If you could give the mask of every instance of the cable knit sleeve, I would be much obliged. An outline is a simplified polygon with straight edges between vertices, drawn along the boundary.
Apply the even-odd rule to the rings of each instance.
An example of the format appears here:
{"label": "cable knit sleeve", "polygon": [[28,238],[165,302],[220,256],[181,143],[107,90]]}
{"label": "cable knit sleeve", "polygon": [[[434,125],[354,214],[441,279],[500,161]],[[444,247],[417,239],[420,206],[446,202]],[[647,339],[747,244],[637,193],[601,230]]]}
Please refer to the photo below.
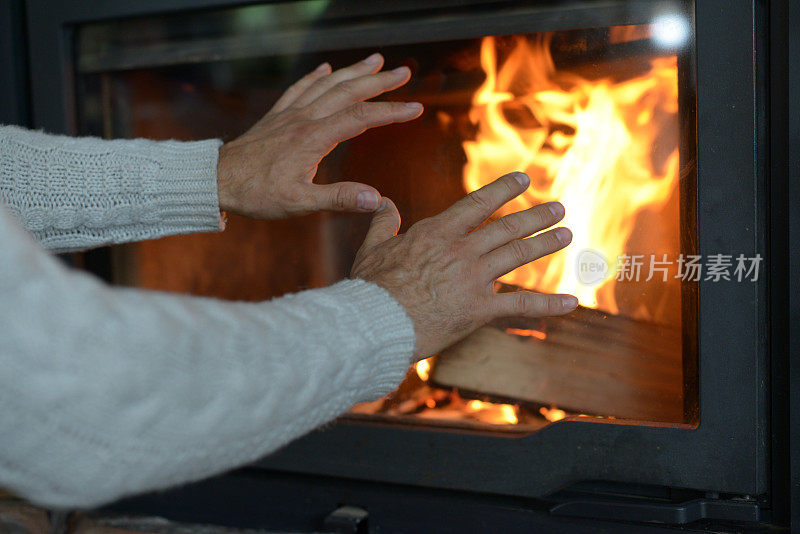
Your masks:
{"label": "cable knit sleeve", "polygon": [[127,495],[197,480],[255,460],[347,410],[355,402],[376,399],[398,385],[410,362],[414,344],[413,325],[402,307],[382,288],[361,280],[347,280],[323,289],[310,290],[262,303],[239,303],[106,286],[84,273],[70,270],[40,249],[0,204],[0,396],[0,485],[36,503],[53,507],[93,507]]}
{"label": "cable knit sleeve", "polygon": [[12,126],[0,126],[0,198],[43,246],[54,252],[66,252],[110,244],[148,239],[183,233],[218,231],[220,227],[216,173],[219,139],[194,142],[135,140],[107,140],[49,135]]}

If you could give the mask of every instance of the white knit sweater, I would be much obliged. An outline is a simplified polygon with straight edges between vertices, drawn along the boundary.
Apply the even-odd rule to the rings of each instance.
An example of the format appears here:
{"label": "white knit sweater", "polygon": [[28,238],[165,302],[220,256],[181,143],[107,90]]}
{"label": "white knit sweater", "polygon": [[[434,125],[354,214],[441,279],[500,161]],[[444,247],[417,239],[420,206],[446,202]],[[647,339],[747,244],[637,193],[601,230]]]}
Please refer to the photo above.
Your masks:
{"label": "white knit sweater", "polygon": [[[345,411],[356,402],[374,399],[396,387],[409,364],[414,344],[413,325],[401,306],[381,287],[361,280],[347,281],[261,303],[239,303],[106,286],[85,273],[70,270],[37,246],[60,251],[187,232],[219,229],[216,180],[218,141],[191,142],[111,141],[57,137],[10,127],[0,127],[0,394],[0,485],[37,503],[53,507],[93,507],[127,495],[196,480],[254,461]],[[15,213],[28,232],[9,213]]]}

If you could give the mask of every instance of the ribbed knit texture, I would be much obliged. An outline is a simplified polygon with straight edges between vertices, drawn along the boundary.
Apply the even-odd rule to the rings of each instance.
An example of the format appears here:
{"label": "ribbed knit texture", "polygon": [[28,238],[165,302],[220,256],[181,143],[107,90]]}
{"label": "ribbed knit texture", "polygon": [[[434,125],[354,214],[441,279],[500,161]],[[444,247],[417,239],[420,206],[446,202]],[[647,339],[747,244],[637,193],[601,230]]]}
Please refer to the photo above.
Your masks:
{"label": "ribbed knit texture", "polygon": [[[0,203],[0,374],[0,486],[42,505],[60,508],[94,507],[127,495],[193,481],[254,461],[346,411],[354,403],[378,398],[397,386],[409,365],[415,341],[413,325],[403,308],[381,287],[358,279],[261,303],[239,303],[106,286],[85,273],[70,270],[42,250]],[[73,216],[72,221],[108,221],[112,229],[76,223],[68,232],[59,234],[52,222],[41,224],[43,238],[63,244],[113,238],[150,235],[142,222],[125,226],[137,231],[117,234],[119,218],[98,214]],[[159,232],[180,227],[201,228],[186,221],[216,218],[216,207],[197,204],[199,215],[165,207],[156,200],[159,221],[172,220],[166,213],[180,213],[181,225],[156,223]],[[50,220],[43,216],[29,217],[18,202],[16,211],[27,221]],[[51,190],[40,198],[72,198]],[[7,153],[3,153],[2,177],[7,178]],[[143,143],[148,155],[162,150]],[[208,150],[200,150],[196,158],[209,160]],[[3,191],[18,191],[17,183]]]}
{"label": "ribbed knit texture", "polygon": [[107,141],[95,138],[77,138],[49,135],[12,126],[0,126],[0,202],[4,202],[43,246],[54,252],[65,252],[109,244],[156,238],[167,235],[220,230],[216,175],[219,140],[191,142],[167,141],[157,142],[143,139]]}

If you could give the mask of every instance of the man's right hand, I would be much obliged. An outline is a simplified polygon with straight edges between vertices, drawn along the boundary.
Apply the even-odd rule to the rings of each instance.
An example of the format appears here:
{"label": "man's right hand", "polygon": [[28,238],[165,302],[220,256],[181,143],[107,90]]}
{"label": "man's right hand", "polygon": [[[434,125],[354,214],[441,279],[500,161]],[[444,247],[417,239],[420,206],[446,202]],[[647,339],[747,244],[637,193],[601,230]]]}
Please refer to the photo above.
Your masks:
{"label": "man's right hand", "polygon": [[363,244],[356,256],[350,276],[374,282],[385,288],[405,309],[414,324],[416,336],[415,360],[432,356],[497,317],[510,316],[540,317],[566,314],[579,304],[574,296],[520,292],[496,294],[493,286],[497,278],[520,266],[562,249],[570,243],[573,234],[566,228],[557,228],[529,237],[559,222],[564,216],[564,207],[558,202],[545,203],[501,218],[475,230],[500,207],[526,190],[530,182],[524,173],[511,173],[471,193],[438,215],[415,223],[405,234],[396,235],[400,224],[400,216],[393,202],[384,196]]}
{"label": "man's right hand", "polygon": [[372,102],[367,100],[403,85],[409,80],[411,73],[407,66],[380,73],[384,60],[380,54],[374,54],[360,62],[334,72],[326,62],[290,87],[267,114],[245,133],[220,147],[217,170],[219,209],[258,219],[275,219],[323,210],[373,212],[379,205],[380,195],[372,186],[353,182],[339,182],[324,185],[312,183],[321,159],[340,143],[369,129],[389,124],[409,121],[419,116],[423,109],[420,103],[386,102]]}

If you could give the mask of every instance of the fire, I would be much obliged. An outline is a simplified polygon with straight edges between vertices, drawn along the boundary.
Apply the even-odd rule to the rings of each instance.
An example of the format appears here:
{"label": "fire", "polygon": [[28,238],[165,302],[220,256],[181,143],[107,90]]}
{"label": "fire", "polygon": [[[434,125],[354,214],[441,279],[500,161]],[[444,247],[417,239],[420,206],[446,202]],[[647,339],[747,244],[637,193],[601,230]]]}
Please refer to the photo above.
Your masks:
{"label": "fire", "polygon": [[495,424],[518,424],[517,408],[513,405],[507,404],[500,404],[484,402],[477,400],[472,400],[467,403],[468,412],[479,412],[482,416],[482,420]]}
{"label": "fire", "polygon": [[[648,73],[626,80],[607,78],[588,80],[577,74],[556,70],[550,51],[551,33],[531,40],[515,35],[503,62],[498,62],[498,40],[492,36],[482,39],[480,60],[487,79],[473,96],[470,120],[477,128],[475,139],[462,143],[467,157],[462,180],[467,191],[475,190],[500,175],[519,169],[531,175],[532,187],[497,212],[499,216],[557,199],[567,207],[564,223],[574,234],[572,245],[565,250],[518,269],[500,279],[505,282],[546,292],[574,293],[583,306],[598,307],[613,313],[620,312],[614,294],[614,267],[619,256],[624,254],[638,214],[647,209],[660,210],[675,191],[679,173],[677,130],[678,94],[676,56],[649,59]],[[578,253],[589,250],[606,259],[610,268],[605,277],[595,285],[583,285],[578,278]]]}
{"label": "fire", "polygon": [[566,412],[560,409],[553,407],[548,408],[546,407],[541,407],[539,411],[541,415],[551,422],[555,422],[564,419],[566,416]]}
{"label": "fire", "polygon": [[417,374],[422,381],[426,381],[429,379],[431,368],[431,364],[430,362],[431,358],[420,360],[420,361],[416,363],[415,368]]}

